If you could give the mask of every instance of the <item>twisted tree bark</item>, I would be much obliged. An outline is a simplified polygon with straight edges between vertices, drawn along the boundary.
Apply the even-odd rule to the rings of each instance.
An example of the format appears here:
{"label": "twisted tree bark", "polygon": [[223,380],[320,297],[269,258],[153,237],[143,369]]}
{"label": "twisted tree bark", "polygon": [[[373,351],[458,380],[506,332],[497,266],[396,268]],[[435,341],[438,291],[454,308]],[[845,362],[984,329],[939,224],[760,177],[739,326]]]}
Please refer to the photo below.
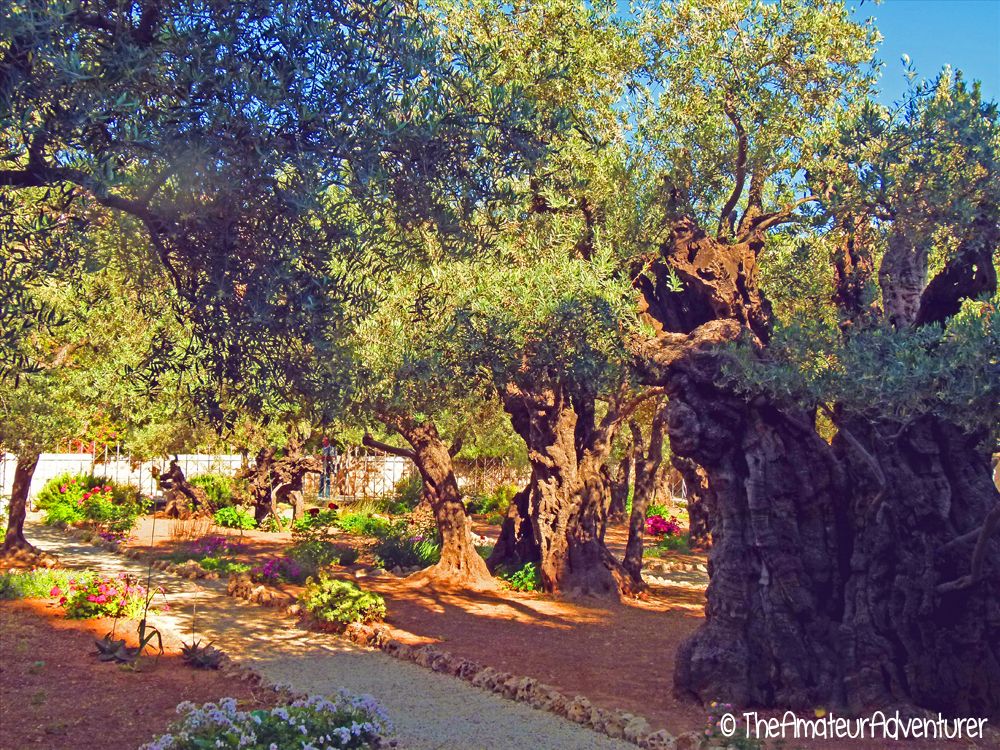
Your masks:
{"label": "twisted tree bark", "polygon": [[[724,345],[742,337],[763,350],[768,342],[768,306],[757,290],[753,262],[756,240],[733,245],[719,243],[682,220],[661,257],[683,277],[684,289],[676,293],[644,280],[647,312],[654,316],[662,332],[639,352],[649,382],[663,384],[668,394],[667,429],[678,464],[704,476],[703,503],[710,519],[712,539],[705,624],[678,650],[675,690],[702,700],[725,700],[736,704],[805,708],[835,704],[855,710],[911,703],[953,715],[997,715],[1000,708],[1000,539],[983,535],[1000,501],[992,482],[984,435],[967,433],[931,414],[901,428],[832,409],[839,432],[830,445],[817,434],[814,414],[779,405],[764,394],[751,399],[724,384]],[[955,310],[955,297],[981,289],[995,274],[962,274],[948,268],[946,281],[929,285],[930,302],[902,286],[905,274],[895,274],[890,313],[896,326],[912,324],[924,310]],[[903,259],[896,265],[910,269],[921,260]]]}
{"label": "twisted tree bark", "polygon": [[666,424],[666,412],[664,406],[659,406],[652,421],[648,449],[643,451],[643,436],[639,424],[631,420],[629,424],[633,437],[635,480],[632,509],[629,521],[629,531],[623,563],[624,567],[636,584],[643,585],[641,574],[645,526],[647,510],[655,492],[657,474],[662,460],[663,442]]}
{"label": "twisted tree bark", "polygon": [[452,460],[453,452],[440,436],[433,421],[417,421],[408,416],[396,414],[384,414],[379,417],[399,433],[410,445],[412,449],[402,449],[379,442],[366,435],[364,445],[411,459],[420,473],[424,484],[424,496],[430,504],[441,539],[441,556],[439,562],[420,574],[425,577],[451,585],[459,584],[480,588],[489,588],[495,585],[487,565],[476,549],[472,539],[471,520],[467,515],[454,471]]}

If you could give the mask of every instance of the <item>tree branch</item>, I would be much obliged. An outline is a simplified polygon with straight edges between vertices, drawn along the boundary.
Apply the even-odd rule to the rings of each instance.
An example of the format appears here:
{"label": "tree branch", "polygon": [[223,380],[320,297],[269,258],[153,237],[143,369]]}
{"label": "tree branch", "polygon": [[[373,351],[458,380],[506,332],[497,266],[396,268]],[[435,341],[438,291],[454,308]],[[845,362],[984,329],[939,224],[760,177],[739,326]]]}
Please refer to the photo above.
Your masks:
{"label": "tree branch", "polygon": [[361,443],[365,446],[391,455],[408,459],[415,462],[416,460],[416,455],[414,451],[409,449],[395,447],[374,439],[366,432]]}
{"label": "tree branch", "polygon": [[814,195],[810,195],[803,198],[798,199],[789,205],[777,211],[761,215],[749,222],[749,226],[737,236],[737,243],[747,241],[753,234],[763,232],[772,227],[791,220],[793,212],[799,207],[807,203],[818,201],[819,197]]}
{"label": "tree branch", "polygon": [[962,590],[975,584],[981,577],[986,555],[986,547],[991,535],[1000,527],[1000,503],[997,503],[987,515],[981,527],[945,545],[944,549],[963,540],[976,535],[978,530],[977,542],[972,555],[970,573],[957,579],[940,584],[936,588],[937,593],[943,593]]}
{"label": "tree branch", "polygon": [[738,203],[744,189],[746,178],[746,165],[748,150],[748,136],[731,102],[727,101],[723,108],[726,115],[733,125],[736,131],[738,144],[735,168],[735,183],[731,194],[720,214],[717,231],[717,238],[722,239],[726,232],[727,221]]}

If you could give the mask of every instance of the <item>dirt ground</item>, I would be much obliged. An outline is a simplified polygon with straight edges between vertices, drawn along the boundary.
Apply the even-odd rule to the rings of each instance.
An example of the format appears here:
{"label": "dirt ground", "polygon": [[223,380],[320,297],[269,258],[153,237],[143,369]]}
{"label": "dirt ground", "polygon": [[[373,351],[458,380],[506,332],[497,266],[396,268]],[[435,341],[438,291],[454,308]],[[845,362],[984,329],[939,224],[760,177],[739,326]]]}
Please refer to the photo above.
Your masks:
{"label": "dirt ground", "polygon": [[[96,660],[93,640],[110,631],[113,622],[109,619],[69,620],[55,603],[43,600],[0,601],[0,750],[130,750],[167,731],[168,725],[177,718],[176,705],[185,700],[202,703],[228,697],[236,698],[242,708],[257,708],[273,705],[274,692],[249,687],[245,682],[228,678],[217,671],[196,669],[186,666],[179,655],[180,645],[174,638],[164,638],[165,654],[141,660],[139,672]],[[135,647],[134,623],[119,621],[117,633]]]}

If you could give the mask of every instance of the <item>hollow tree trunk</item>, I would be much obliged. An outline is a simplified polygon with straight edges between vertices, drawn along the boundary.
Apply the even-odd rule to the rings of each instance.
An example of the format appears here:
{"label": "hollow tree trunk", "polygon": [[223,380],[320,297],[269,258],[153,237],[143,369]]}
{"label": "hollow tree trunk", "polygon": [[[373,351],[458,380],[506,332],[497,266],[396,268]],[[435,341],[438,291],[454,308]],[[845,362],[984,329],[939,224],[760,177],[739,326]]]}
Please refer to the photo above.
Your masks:
{"label": "hollow tree trunk", "polygon": [[625,454],[613,473],[609,473],[606,479],[608,485],[610,497],[607,513],[607,521],[615,523],[619,523],[625,520],[629,492],[632,487],[632,479],[634,459],[633,452],[634,445],[626,445]]}
{"label": "hollow tree trunk", "polygon": [[632,509],[629,520],[629,532],[623,562],[623,566],[635,583],[639,585],[643,584],[641,575],[646,517],[648,507],[653,498],[656,487],[656,478],[662,459],[664,433],[666,424],[666,410],[661,406],[653,417],[648,450],[643,451],[643,436],[639,425],[632,420],[629,425],[633,435],[635,478]]}
{"label": "hollow tree trunk", "polygon": [[494,572],[502,566],[510,570],[516,570],[528,563],[538,563],[540,559],[540,548],[532,525],[531,501],[535,490],[533,481],[512,497],[505,519],[504,517],[498,539],[491,554],[486,562],[490,571]]}
{"label": "hollow tree trunk", "polygon": [[38,452],[29,452],[25,451],[18,455],[9,507],[8,523],[4,540],[0,550],[0,556],[18,552],[33,554],[38,554],[38,550],[25,539],[23,530],[31,481],[39,456]]}
{"label": "hollow tree trunk", "polygon": [[672,454],[672,463],[684,479],[685,486],[687,490],[687,508],[689,519],[689,529],[688,540],[691,549],[707,549],[711,543],[710,515],[708,506],[709,500],[709,494],[706,474],[704,469],[693,461]]}
{"label": "hollow tree trunk", "polygon": [[504,403],[515,430],[526,441],[532,473],[533,498],[530,507],[532,526],[539,548],[539,570],[542,586],[546,591],[601,596],[616,596],[633,591],[631,581],[620,564],[603,543],[602,532],[605,521],[605,487],[600,469],[607,457],[612,436],[606,426],[595,428],[581,421],[563,386],[557,386],[530,391],[510,386],[505,394]]}
{"label": "hollow tree trunk", "polygon": [[668,356],[668,432],[673,453],[704,467],[713,538],[705,624],[677,651],[676,691],[704,700],[805,709],[819,705],[847,706],[851,710],[911,703],[952,714],[996,716],[1000,700],[1000,539],[986,542],[986,563],[973,583],[949,592],[946,585],[969,574],[976,529],[1000,500],[989,478],[988,456],[981,450],[982,435],[968,435],[932,417],[909,426],[897,437],[881,438],[876,425],[844,417],[832,447],[817,435],[812,415],[778,408],[761,397],[752,401],[718,386],[718,362],[712,353],[689,348],[681,356]]}
{"label": "hollow tree trunk", "polygon": [[482,588],[495,586],[487,565],[476,549],[472,539],[471,520],[466,512],[453,467],[452,456],[448,446],[441,438],[433,422],[418,422],[408,417],[393,415],[383,419],[391,426],[410,444],[412,450],[407,452],[377,442],[366,436],[364,444],[411,458],[423,478],[425,497],[430,504],[441,539],[441,554],[439,562],[423,573],[426,577],[449,584],[460,584]]}

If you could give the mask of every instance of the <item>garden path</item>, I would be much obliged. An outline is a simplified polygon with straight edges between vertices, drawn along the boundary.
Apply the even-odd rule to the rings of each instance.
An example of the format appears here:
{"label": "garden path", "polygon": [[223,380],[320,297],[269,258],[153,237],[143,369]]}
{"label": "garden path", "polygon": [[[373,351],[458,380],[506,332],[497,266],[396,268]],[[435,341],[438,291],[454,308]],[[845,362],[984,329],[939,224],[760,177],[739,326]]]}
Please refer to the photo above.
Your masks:
{"label": "garden path", "polygon": [[[355,645],[331,635],[307,631],[269,610],[227,597],[224,582],[203,580],[194,582],[153,569],[153,585],[164,586],[169,610],[150,618],[157,627],[190,637],[194,612],[194,637],[210,640],[238,660],[254,668],[268,680],[288,684],[296,691],[329,695],[342,687],[354,693],[370,693],[385,707],[393,721],[399,745],[408,750],[485,750],[534,747],[550,750],[628,750],[631,745],[605,737],[559,717],[496,696],[454,679]],[[67,537],[38,523],[31,523],[26,535],[34,544],[57,556],[66,567],[98,569],[107,573],[127,572],[145,577],[147,566]]]}

